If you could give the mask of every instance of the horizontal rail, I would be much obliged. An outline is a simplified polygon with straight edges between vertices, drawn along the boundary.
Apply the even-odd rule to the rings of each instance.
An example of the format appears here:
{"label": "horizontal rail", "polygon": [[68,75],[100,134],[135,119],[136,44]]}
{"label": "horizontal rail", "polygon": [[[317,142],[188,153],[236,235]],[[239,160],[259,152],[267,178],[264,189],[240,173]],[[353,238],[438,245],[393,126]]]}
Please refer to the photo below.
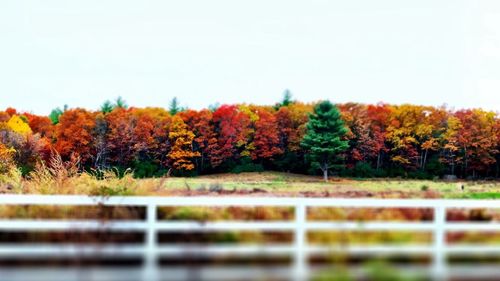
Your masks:
{"label": "horizontal rail", "polygon": [[[142,244],[95,245],[61,244],[24,244],[10,245],[0,244],[0,257],[36,257],[40,256],[61,257],[87,257],[97,256],[140,257],[146,249]],[[292,255],[294,250],[293,245],[285,244],[226,244],[212,245],[190,244],[161,244],[154,249],[159,256],[180,257],[193,256],[214,257],[223,255],[238,256],[275,256]],[[316,243],[318,244],[311,244],[303,249],[309,254],[320,255],[329,255],[333,253],[348,253],[354,255],[403,254],[407,255],[432,254],[433,250],[432,245],[422,244],[407,244],[341,245]],[[500,245],[453,244],[446,247],[445,252],[455,255],[467,254],[495,256],[500,256]]]}
{"label": "horizontal rail", "polygon": [[[147,222],[137,221],[127,221],[117,220],[109,221],[87,220],[29,220],[23,219],[21,220],[0,220],[0,230],[11,231],[36,231],[91,230],[126,231],[140,231],[147,230],[148,226]],[[197,231],[201,232],[224,231],[290,231],[294,230],[296,225],[293,221],[266,221],[258,222],[236,221],[226,221],[206,222],[190,221],[168,222],[160,221],[155,224],[155,228],[159,231],[165,232],[180,231]],[[379,222],[337,222],[323,221],[321,222],[312,222],[304,223],[303,226],[306,230],[317,231],[406,231],[431,232],[435,225],[431,222],[395,222],[391,221]],[[500,231],[500,223],[485,222],[481,223],[463,222],[451,222],[444,226],[445,230],[455,232],[478,231],[484,232],[495,231]]]}

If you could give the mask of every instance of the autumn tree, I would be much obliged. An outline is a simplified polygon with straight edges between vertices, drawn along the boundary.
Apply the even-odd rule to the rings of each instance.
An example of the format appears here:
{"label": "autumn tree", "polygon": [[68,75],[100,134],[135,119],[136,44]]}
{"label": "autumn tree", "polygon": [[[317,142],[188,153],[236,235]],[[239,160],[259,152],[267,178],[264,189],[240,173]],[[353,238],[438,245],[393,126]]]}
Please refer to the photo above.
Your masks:
{"label": "autumn tree", "polygon": [[366,109],[367,111],[367,117],[370,121],[370,131],[371,137],[372,151],[376,152],[376,169],[379,170],[383,163],[384,156],[387,152],[389,150],[386,144],[386,131],[389,118],[391,111],[391,107],[386,104],[379,103],[375,105],[368,105]]}
{"label": "autumn tree", "polygon": [[217,142],[216,136],[212,119],[212,112],[207,109],[200,110],[202,111],[189,110],[182,112],[179,114],[188,127],[195,135],[193,147],[194,147],[194,151],[198,152],[201,156],[196,158],[198,165],[195,165],[199,168],[199,172],[204,171],[206,167],[207,159],[209,159],[211,150],[216,150]]}
{"label": "autumn tree", "polygon": [[473,177],[476,177],[478,172],[487,173],[488,168],[496,162],[495,158],[498,151],[498,146],[497,142],[499,133],[496,129],[496,115],[492,112],[488,112],[478,109],[473,110],[462,110],[455,113],[455,117],[459,120],[460,124],[455,136],[459,155],[458,162],[462,164],[464,173],[471,172]]}
{"label": "autumn tree", "polygon": [[251,157],[253,160],[260,159],[273,159],[273,157],[284,152],[279,146],[279,140],[278,129],[276,119],[273,114],[265,110],[261,110],[257,112],[258,119],[255,123],[255,135],[253,141],[253,149],[251,153]]}
{"label": "autumn tree", "polygon": [[328,182],[328,172],[335,161],[339,159],[339,154],[345,151],[348,147],[348,142],[344,139],[346,134],[348,131],[345,126],[338,108],[329,101],[324,101],[315,106],[314,111],[309,117],[309,120],[307,124],[307,132],[301,144],[308,152],[310,160],[313,166],[322,170],[323,174],[324,180]]}
{"label": "autumn tree", "polygon": [[193,158],[200,156],[200,153],[193,151],[193,141],[195,136],[193,132],[189,131],[187,126],[179,116],[173,116],[169,134],[169,141],[171,144],[171,149],[167,156],[168,160],[168,164],[170,168],[179,171],[188,171],[192,170],[196,167],[193,162]]}
{"label": "autumn tree", "polygon": [[38,133],[41,137],[45,137],[49,140],[52,140],[54,133],[55,128],[52,123],[52,122],[49,117],[45,116],[42,116],[26,113],[23,114],[27,117],[29,127],[30,127],[33,132],[34,133]]}
{"label": "autumn tree", "polygon": [[423,130],[417,133],[418,126],[423,123],[424,113],[422,107],[407,104],[399,106],[394,106],[391,112],[386,138],[391,145],[391,158],[392,162],[399,166],[409,169],[416,169],[419,165],[420,154],[419,153],[420,144],[417,138],[417,135],[422,134]]}
{"label": "autumn tree", "polygon": [[216,135],[216,139],[209,142],[210,160],[213,167],[216,167],[220,165],[225,161],[232,159],[237,159],[241,156],[241,152],[245,151],[245,146],[247,142],[246,136],[248,132],[248,128],[250,124],[250,118],[246,114],[239,110],[237,106],[233,105],[221,105],[213,114],[213,119]]}
{"label": "autumn tree", "polygon": [[378,153],[377,148],[374,144],[374,140],[371,135],[370,125],[371,121],[368,119],[366,107],[365,105],[354,103],[348,103],[346,104],[342,104],[338,106],[342,114],[342,118],[348,128],[347,137],[349,141],[349,149],[347,155],[347,161],[349,166],[351,167],[358,162],[370,162],[376,155]]}
{"label": "autumn tree", "polygon": [[90,164],[95,157],[95,151],[93,145],[94,138],[93,134],[95,126],[95,118],[94,114],[84,109],[76,108],[77,109],[66,110],[59,118],[59,122],[56,127],[56,142],[54,146],[63,158],[68,159],[72,157],[78,157],[83,164]]}
{"label": "autumn tree", "polygon": [[169,150],[168,139],[169,130],[171,122],[171,118],[167,111],[161,108],[146,108],[144,109],[134,109],[132,112],[136,119],[133,134],[136,138],[133,145],[135,158],[138,162],[145,161],[152,162],[159,165],[165,160],[165,156]]}

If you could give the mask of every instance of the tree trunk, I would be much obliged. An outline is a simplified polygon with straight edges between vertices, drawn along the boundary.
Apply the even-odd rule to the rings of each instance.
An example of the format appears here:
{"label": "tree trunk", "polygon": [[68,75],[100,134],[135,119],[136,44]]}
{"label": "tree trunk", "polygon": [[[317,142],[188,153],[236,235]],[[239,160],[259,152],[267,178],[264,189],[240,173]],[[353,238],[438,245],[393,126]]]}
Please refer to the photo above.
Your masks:
{"label": "tree trunk", "polygon": [[378,171],[380,167],[381,154],[380,150],[377,157],[377,161],[376,170]]}
{"label": "tree trunk", "polygon": [[428,149],[426,149],[424,155],[422,163],[422,169],[423,171],[425,170],[426,160],[427,162]]}
{"label": "tree trunk", "polygon": [[328,169],[326,168],[321,170],[323,170],[323,177],[325,182],[328,182]]}

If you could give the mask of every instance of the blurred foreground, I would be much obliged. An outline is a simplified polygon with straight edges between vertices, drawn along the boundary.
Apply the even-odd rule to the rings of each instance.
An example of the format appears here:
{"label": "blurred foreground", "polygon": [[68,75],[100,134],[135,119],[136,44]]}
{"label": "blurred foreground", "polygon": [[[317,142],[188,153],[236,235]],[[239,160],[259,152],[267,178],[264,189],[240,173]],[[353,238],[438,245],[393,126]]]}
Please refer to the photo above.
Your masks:
{"label": "blurred foreground", "polygon": [[2,195],[0,199],[0,280],[66,280],[327,280],[500,280],[500,215],[498,202],[494,200],[392,199],[276,198],[268,197],[117,197]]}

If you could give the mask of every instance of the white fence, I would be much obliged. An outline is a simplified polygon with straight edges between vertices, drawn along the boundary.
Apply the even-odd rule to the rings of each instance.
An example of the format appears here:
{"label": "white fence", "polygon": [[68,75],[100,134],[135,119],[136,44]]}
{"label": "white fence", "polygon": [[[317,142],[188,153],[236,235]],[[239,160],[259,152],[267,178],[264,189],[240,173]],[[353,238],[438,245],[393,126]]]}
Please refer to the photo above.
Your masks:
{"label": "white fence", "polygon": [[[467,276],[465,274],[500,278],[499,267],[465,267],[451,268],[447,263],[448,255],[458,254],[463,255],[487,254],[500,257],[500,245],[475,244],[471,245],[447,245],[445,233],[465,231],[500,232],[500,222],[449,222],[446,218],[446,211],[451,208],[500,208],[500,200],[383,199],[288,198],[228,197],[115,197],[103,198],[78,196],[0,195],[0,205],[50,205],[83,206],[101,205],[114,206],[137,206],[146,208],[146,219],[141,221],[62,220],[0,219],[0,232],[33,231],[106,230],[122,232],[135,231],[145,232],[146,237],[144,245],[70,245],[48,244],[0,244],[0,257],[14,258],[90,256],[94,255],[115,257],[119,256],[144,257],[145,264],[140,274],[144,280],[176,279],[189,279],[189,272],[183,272],[181,268],[172,268],[167,273],[157,264],[160,257],[180,257],[191,254],[211,257],[226,254],[248,257],[254,255],[289,255],[293,257],[293,269],[277,269],[272,274],[283,275],[285,279],[306,280],[311,276],[312,271],[308,261],[310,255],[331,253],[337,251],[358,255],[389,254],[424,254],[432,257],[432,266],[428,272],[434,280],[443,280],[452,275]],[[173,221],[157,220],[158,206],[208,206],[212,207],[231,206],[250,206],[293,207],[295,211],[295,219],[288,221],[219,221],[215,222]],[[185,231],[244,231],[289,231],[294,233],[293,243],[288,245],[279,244],[245,245],[240,244],[200,246],[158,243],[156,235],[160,232]],[[397,231],[430,232],[433,236],[433,243],[422,245],[371,245],[327,246],[309,245],[307,239],[307,231],[348,231]],[[431,208],[434,212],[434,221],[422,222],[370,221],[359,222],[353,221],[308,221],[307,210],[314,207],[371,208]],[[224,271],[219,271],[214,267],[199,272],[200,277],[214,276],[219,280],[226,276],[231,279],[231,270],[237,275],[258,279],[257,274],[261,271],[248,268],[228,268]],[[135,279],[132,274],[125,271],[102,270],[93,277],[110,280],[114,277],[118,280]],[[0,280],[28,280],[27,275],[28,270],[19,271],[3,267],[0,271]],[[51,280],[55,280],[56,274],[52,269],[46,271],[40,270],[31,272],[36,276],[35,280],[42,280],[45,275]],[[63,269],[59,272],[62,280],[80,279],[81,275],[76,275]],[[84,280],[93,280],[92,270],[86,270]]]}

